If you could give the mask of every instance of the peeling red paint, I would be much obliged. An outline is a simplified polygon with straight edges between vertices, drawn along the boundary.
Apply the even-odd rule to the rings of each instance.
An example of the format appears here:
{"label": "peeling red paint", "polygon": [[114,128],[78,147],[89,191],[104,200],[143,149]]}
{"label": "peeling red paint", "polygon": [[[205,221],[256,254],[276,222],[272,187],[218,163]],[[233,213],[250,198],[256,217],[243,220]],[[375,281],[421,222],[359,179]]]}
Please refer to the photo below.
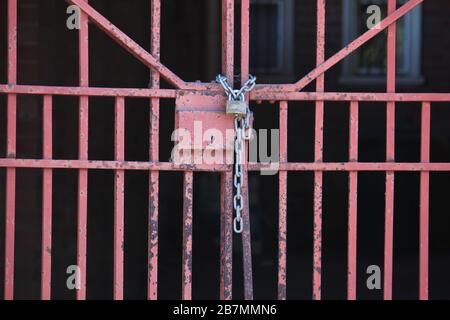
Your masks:
{"label": "peeling red paint", "polygon": [[182,300],[192,300],[192,243],[193,221],[193,213],[192,209],[193,203],[193,172],[189,171],[184,173],[183,190],[183,224],[182,265]]}

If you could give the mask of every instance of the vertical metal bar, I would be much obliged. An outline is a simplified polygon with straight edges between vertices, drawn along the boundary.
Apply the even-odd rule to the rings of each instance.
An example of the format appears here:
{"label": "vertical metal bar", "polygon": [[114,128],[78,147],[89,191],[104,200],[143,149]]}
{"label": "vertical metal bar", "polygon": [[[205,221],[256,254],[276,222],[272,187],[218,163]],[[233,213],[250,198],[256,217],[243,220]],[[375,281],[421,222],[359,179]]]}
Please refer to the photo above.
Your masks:
{"label": "vertical metal bar", "polygon": [[221,250],[220,257],[221,255],[220,270],[221,277],[220,284],[220,300],[232,300],[232,238],[233,232],[232,228],[233,208],[232,204],[233,190],[233,176],[231,171],[226,172],[221,174],[221,201]]}
{"label": "vertical metal bar", "polygon": [[[386,172],[385,218],[385,233],[384,256],[384,300],[392,300],[392,283],[393,249],[393,219],[394,197],[394,172]],[[388,27],[387,52],[387,93],[395,92],[396,70],[396,24],[394,23]],[[386,161],[395,161],[395,102],[388,102],[387,104],[386,149]],[[393,13],[396,9],[396,0],[388,0],[388,14]]]}
{"label": "vertical metal bar", "polygon": [[[253,300],[253,285],[252,262],[251,243],[250,220],[249,199],[248,194],[249,190],[248,185],[248,172],[247,165],[248,161],[247,156],[248,144],[246,141],[244,150],[245,150],[243,174],[243,181],[242,188],[243,202],[244,204],[242,212],[242,217],[244,222],[242,235],[243,255],[244,283],[244,298],[247,300]],[[242,0],[241,3],[241,85],[248,79],[249,65],[249,8],[250,4],[248,0]]]}
{"label": "vertical metal bar", "polygon": [[249,73],[249,61],[250,33],[249,29],[250,23],[250,0],[241,0],[241,83],[243,84],[247,81]]}
{"label": "vertical metal bar", "polygon": [[[314,207],[313,256],[313,300],[321,300],[321,258],[322,252],[321,248],[322,244],[322,195],[323,173],[319,171],[314,172]],[[325,56],[325,0],[317,0],[317,40],[316,65],[318,66],[324,62]],[[314,153],[316,162],[323,162],[323,129],[324,105],[324,101],[317,101],[315,106],[316,110],[315,115],[315,142]],[[316,92],[324,92],[324,75],[322,74],[316,79]]]}
{"label": "vertical metal bar", "polygon": [[[149,222],[148,257],[149,261],[148,270],[148,287],[147,298],[153,300],[157,300],[158,276],[158,231],[159,175],[159,171],[151,171],[149,177]],[[160,102],[159,98],[151,98],[150,103],[150,161],[159,161],[159,130],[160,108]],[[151,54],[158,59],[160,58],[160,34],[161,4],[160,0],[151,0]],[[152,88],[159,88],[160,84],[160,74],[152,68],[150,75]]]}
{"label": "vertical metal bar", "polygon": [[242,190],[243,200],[244,205],[242,210],[243,228],[242,234],[243,256],[244,282],[244,300],[253,300],[253,282],[252,265],[251,242],[251,226],[249,206],[248,187],[248,169],[244,165]]}
{"label": "vertical metal bar", "polygon": [[193,171],[187,171],[184,173],[183,190],[183,242],[182,265],[182,300],[192,300],[192,242],[193,220]]}
{"label": "vertical metal bar", "polygon": [[[420,300],[428,300],[428,268],[429,246],[429,172],[423,170],[420,175],[420,253],[419,251],[420,259],[419,267],[420,279],[419,283],[420,291],[419,296]],[[423,102],[422,107],[421,151],[421,162],[424,163],[430,162],[430,127],[431,123],[430,116],[430,102]]]}
{"label": "vertical metal bar", "polygon": [[[347,296],[349,300],[356,300],[356,283],[357,261],[357,199],[358,173],[352,170],[349,174],[349,202],[348,241],[348,279]],[[358,137],[359,107],[357,101],[352,101],[350,105],[349,154],[349,161],[354,162],[358,162]]]}
{"label": "vertical metal bar", "polygon": [[[123,292],[124,252],[124,170],[115,170],[114,199],[114,280],[114,300],[123,300]],[[124,97],[117,97],[115,105],[115,159],[119,161],[125,160],[125,134],[124,130],[125,124],[125,101]]]}
{"label": "vertical metal bar", "polygon": [[[77,262],[80,272],[80,286],[76,296],[78,300],[82,300],[86,299],[86,268],[87,246],[87,215],[88,183],[88,169],[80,169],[78,177],[78,208],[77,231]],[[86,14],[81,11],[80,19],[79,42],[79,82],[81,87],[85,87],[89,86],[89,41],[88,18]],[[79,96],[79,159],[84,160],[88,160],[88,145],[89,101],[87,96]],[[89,0],[83,0],[87,2]]]}
{"label": "vertical metal bar", "polygon": [[[287,266],[287,191],[287,171],[279,171],[279,219],[278,252],[278,300],[285,300],[287,296],[286,294],[287,276],[286,270]],[[280,104],[279,126],[280,130],[280,163],[288,162],[287,155],[287,142],[288,120],[288,103],[285,101],[281,101]]]}
{"label": "vertical metal bar", "polygon": [[[14,297],[14,248],[15,226],[15,199],[16,177],[16,172],[15,168],[7,168],[6,173],[6,193],[5,238],[5,273],[4,294],[5,300],[12,300]],[[7,78],[9,84],[17,84],[17,0],[8,0],[8,59]],[[16,121],[17,99],[16,94],[8,94],[7,99],[7,158],[16,158]]]}
{"label": "vertical metal bar", "polygon": [[[43,196],[42,205],[42,234],[41,257],[41,300],[51,300],[51,268],[52,246],[52,169],[47,168],[43,170],[43,179],[42,192]],[[47,95],[43,97],[43,159],[52,159],[52,96]]]}
{"label": "vertical metal bar", "polygon": [[[232,203],[233,191],[232,178],[233,180],[232,172],[221,173],[220,181],[221,195],[220,193],[221,213],[221,256],[220,271],[221,275],[220,286],[220,299],[225,300],[232,300],[232,294],[232,222],[233,208]],[[234,79],[234,1],[226,0],[222,0],[222,73],[226,76],[229,83],[232,84]]]}
{"label": "vertical metal bar", "polygon": [[226,76],[228,81],[231,85],[233,84],[234,62],[234,0],[222,0],[222,69]]}

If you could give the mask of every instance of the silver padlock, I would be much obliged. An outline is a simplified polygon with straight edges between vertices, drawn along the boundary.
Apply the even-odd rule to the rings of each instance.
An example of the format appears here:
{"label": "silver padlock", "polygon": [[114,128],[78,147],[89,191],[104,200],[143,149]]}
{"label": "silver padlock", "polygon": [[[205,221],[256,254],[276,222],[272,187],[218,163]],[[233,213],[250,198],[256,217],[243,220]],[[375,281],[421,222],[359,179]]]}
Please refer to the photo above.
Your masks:
{"label": "silver padlock", "polygon": [[246,100],[245,102],[245,97],[242,93],[238,100],[233,99],[233,98],[230,94],[226,106],[226,114],[231,114],[235,115],[244,116],[247,114],[248,106]]}

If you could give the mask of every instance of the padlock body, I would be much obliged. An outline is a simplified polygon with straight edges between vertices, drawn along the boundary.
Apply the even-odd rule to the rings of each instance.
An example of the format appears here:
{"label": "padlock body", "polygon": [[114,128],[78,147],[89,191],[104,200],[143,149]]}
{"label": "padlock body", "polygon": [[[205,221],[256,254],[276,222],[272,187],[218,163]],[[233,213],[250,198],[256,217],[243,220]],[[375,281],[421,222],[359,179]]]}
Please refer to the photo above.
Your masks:
{"label": "padlock body", "polygon": [[227,114],[242,115],[246,115],[248,107],[246,102],[244,101],[236,100],[238,101],[232,100],[228,100],[226,106],[226,112]]}

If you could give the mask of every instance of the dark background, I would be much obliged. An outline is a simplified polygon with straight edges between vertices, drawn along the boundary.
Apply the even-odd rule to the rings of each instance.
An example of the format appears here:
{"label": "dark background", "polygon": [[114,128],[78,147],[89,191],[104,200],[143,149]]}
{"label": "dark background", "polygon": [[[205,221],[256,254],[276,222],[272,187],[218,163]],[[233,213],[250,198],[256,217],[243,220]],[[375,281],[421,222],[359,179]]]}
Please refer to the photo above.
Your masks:
{"label": "dark background", "polygon": [[[61,0],[19,0],[19,84],[78,86],[77,32],[65,28],[67,3]],[[161,61],[186,81],[212,81],[220,70],[220,6],[216,0],[163,1],[162,14]],[[112,299],[113,279],[113,172],[92,170],[89,174],[87,294],[88,299]],[[17,171],[15,298],[38,299],[40,288],[41,170],[21,169]],[[195,174],[194,211],[193,298],[215,299],[219,297],[219,175],[202,173]],[[288,299],[310,299],[312,292],[313,173],[301,172],[288,174]],[[276,299],[277,271],[278,177],[251,174],[250,191],[255,298]],[[419,225],[419,173],[397,173],[395,185],[394,256],[394,299],[418,299]],[[322,295],[324,299],[346,299],[348,174],[324,173],[323,208],[323,250]],[[146,298],[147,256],[148,172],[127,172],[126,176],[125,211],[125,299],[142,299]],[[367,265],[383,265],[384,211],[384,173],[360,173],[358,195],[358,299],[382,299],[382,290],[368,291],[365,285]],[[159,299],[181,298],[181,251],[182,173],[161,173],[160,190]],[[71,299],[76,295],[65,287],[67,266],[76,263],[76,202],[77,172],[73,170],[54,170],[52,280],[52,298]],[[422,74],[425,82],[419,86],[397,87],[401,92],[450,92],[449,69],[450,30],[448,26],[450,2],[429,0],[423,4],[422,40]],[[450,299],[450,243],[447,187],[450,182],[449,173],[432,173],[430,187],[430,299]],[[90,85],[112,87],[148,87],[149,71],[93,25],[90,29]],[[150,1],[91,0],[90,4],[147,50],[150,42]],[[315,0],[295,1],[294,37],[294,73],[298,79],[315,67]],[[386,105],[382,103],[360,103],[360,161],[381,162],[385,160]],[[113,160],[114,99],[110,98],[90,98],[89,159]],[[20,96],[18,104],[17,158],[38,158],[42,157],[41,98],[33,96]],[[289,106],[289,162],[313,162],[314,124],[314,103],[292,102]],[[77,159],[78,101],[77,97],[54,97],[54,159]],[[420,162],[420,103],[399,103],[396,112],[396,160],[400,162]],[[148,161],[149,103],[147,99],[126,99],[126,160]],[[324,161],[341,162],[348,161],[348,103],[325,103]],[[434,103],[432,108],[431,157],[432,162],[450,162],[450,104]],[[327,1],[326,48],[327,58],[342,47],[341,1]],[[174,122],[174,102],[163,100],[161,110],[160,161],[168,161],[172,145],[170,138]],[[252,104],[257,128],[278,128],[278,108],[276,104]],[[341,64],[326,73],[326,91],[385,91],[385,84],[368,87],[341,85],[338,80]],[[6,0],[0,0],[0,83],[6,83]],[[5,169],[0,169],[0,274],[4,268]],[[242,276],[240,238],[234,237],[234,298],[242,298]],[[0,156],[5,158],[6,114],[6,97],[0,94]],[[314,91],[314,83],[305,90]]]}

